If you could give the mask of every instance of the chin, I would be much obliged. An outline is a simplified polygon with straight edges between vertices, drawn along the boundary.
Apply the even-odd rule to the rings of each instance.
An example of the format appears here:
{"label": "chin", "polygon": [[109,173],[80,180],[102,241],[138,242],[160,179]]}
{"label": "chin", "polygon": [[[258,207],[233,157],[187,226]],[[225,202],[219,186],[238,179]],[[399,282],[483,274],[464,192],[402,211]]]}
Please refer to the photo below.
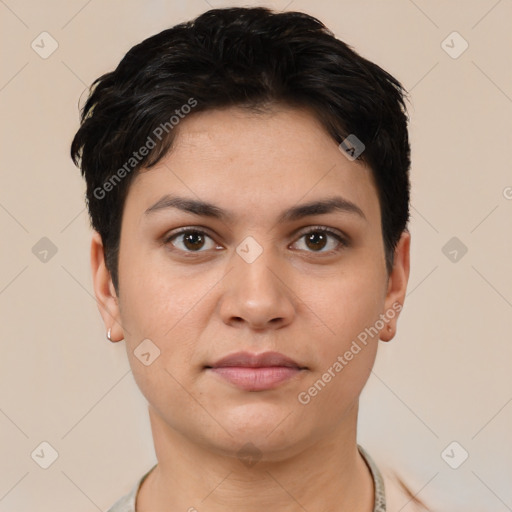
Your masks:
{"label": "chin", "polygon": [[245,431],[227,438],[212,440],[210,448],[219,453],[226,456],[238,459],[244,464],[250,467],[256,462],[277,462],[286,460],[301,451],[301,442],[295,442],[287,435],[279,436],[267,435],[269,432],[259,432],[255,431],[249,432]]}
{"label": "chin", "polygon": [[254,404],[242,406],[230,411],[226,411],[221,414],[223,420],[222,424],[230,434],[224,433],[222,444],[226,443],[231,448],[239,448],[250,442],[262,451],[277,452],[289,449],[300,441],[301,433],[304,429],[304,424],[296,425],[297,416],[283,406],[275,404]]}

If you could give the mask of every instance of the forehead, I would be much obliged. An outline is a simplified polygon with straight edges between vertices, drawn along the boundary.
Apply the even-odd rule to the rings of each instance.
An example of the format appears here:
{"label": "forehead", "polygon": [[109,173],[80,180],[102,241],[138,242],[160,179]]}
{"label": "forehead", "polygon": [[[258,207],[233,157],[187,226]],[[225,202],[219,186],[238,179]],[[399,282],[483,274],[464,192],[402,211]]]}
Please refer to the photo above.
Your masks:
{"label": "forehead", "polygon": [[[182,155],[189,151],[194,151],[197,156],[207,158],[212,161],[218,158],[225,161],[226,157],[245,161],[256,158],[258,162],[279,162],[285,167],[287,161],[293,162],[306,156],[307,160],[318,158],[318,153],[336,144],[327,133],[321,123],[307,110],[278,105],[265,112],[255,112],[237,107],[211,110],[193,115],[184,119],[179,127],[173,151]],[[273,169],[274,173],[280,169]]]}
{"label": "forehead", "polygon": [[147,209],[165,193],[179,194],[227,206],[263,209],[288,203],[306,202],[328,194],[338,193],[358,204],[369,216],[378,215],[378,197],[370,169],[360,162],[348,160],[315,116],[306,109],[279,107],[264,113],[250,112],[237,107],[195,113],[179,122],[171,150],[154,167],[140,171],[132,182],[127,199],[138,204],[139,209]]}

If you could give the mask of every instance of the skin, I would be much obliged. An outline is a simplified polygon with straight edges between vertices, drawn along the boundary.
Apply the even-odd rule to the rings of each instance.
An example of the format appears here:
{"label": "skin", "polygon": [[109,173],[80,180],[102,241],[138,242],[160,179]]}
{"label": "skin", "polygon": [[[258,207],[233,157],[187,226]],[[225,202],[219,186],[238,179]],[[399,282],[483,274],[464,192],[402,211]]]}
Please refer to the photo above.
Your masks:
{"label": "skin", "polygon": [[[112,327],[112,340],[124,340],[134,377],[147,401],[158,465],[145,481],[137,497],[137,512],[178,510],[219,511],[338,511],[371,512],[374,498],[371,476],[356,447],[356,427],[359,395],[368,378],[376,356],[378,340],[389,341],[395,336],[398,313],[306,406],[298,401],[298,394],[309,389],[366,328],[374,325],[379,316],[404,301],[409,273],[410,234],[405,230],[396,249],[392,274],[386,272],[379,203],[371,171],[358,161],[349,161],[310,112],[282,106],[267,114],[250,114],[236,107],[197,113],[180,122],[174,146],[158,165],[137,175],[130,188],[124,208],[121,232],[118,297],[106,268],[100,235],[94,231],[91,247],[91,261],[95,293],[106,328]],[[255,353],[277,350],[308,368],[273,390],[243,391],[203,367],[222,357],[242,350]],[[210,202],[232,213],[232,219],[219,220],[170,208],[147,214],[143,213],[166,193]],[[334,211],[285,222],[276,221],[284,209],[338,195],[358,205],[366,218],[347,212]],[[151,339],[161,354],[147,367],[133,353],[143,339]],[[235,251],[248,235],[257,241],[263,252],[250,264]],[[315,226],[327,226],[349,238],[345,247],[333,237],[312,239],[303,234]],[[181,227],[201,228],[208,235],[187,243],[182,235],[169,242],[163,241]],[[237,452],[249,442],[260,458],[254,465],[244,464]]]}

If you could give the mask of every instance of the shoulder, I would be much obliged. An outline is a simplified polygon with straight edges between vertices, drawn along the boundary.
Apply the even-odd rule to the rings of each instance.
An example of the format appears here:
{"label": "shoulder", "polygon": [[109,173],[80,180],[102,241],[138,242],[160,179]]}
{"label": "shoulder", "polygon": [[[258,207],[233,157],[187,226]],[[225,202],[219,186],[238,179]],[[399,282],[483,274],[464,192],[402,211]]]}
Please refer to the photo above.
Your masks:
{"label": "shoulder", "polygon": [[109,508],[107,512],[135,512],[135,500],[136,496],[140,483],[140,481],[129,493],[122,497],[117,501],[115,503],[111,508]]}
{"label": "shoulder", "polygon": [[123,496],[110,507],[107,512],[135,512],[136,500],[138,492],[142,484],[151,471],[156,467],[156,463],[150,470],[145,473],[133,487],[131,491],[127,494]]}
{"label": "shoulder", "polygon": [[428,512],[430,509],[416,496],[407,487],[396,474],[389,470],[382,472],[385,488],[387,510],[392,511],[396,511],[400,510],[404,512]]}
{"label": "shoulder", "polygon": [[358,445],[359,451],[371,472],[374,480],[375,496],[375,503],[374,512],[384,511],[387,510],[391,512],[399,511],[408,512],[428,512],[429,510],[408,488],[398,475],[389,468],[380,469],[380,464],[377,464],[363,447]]}

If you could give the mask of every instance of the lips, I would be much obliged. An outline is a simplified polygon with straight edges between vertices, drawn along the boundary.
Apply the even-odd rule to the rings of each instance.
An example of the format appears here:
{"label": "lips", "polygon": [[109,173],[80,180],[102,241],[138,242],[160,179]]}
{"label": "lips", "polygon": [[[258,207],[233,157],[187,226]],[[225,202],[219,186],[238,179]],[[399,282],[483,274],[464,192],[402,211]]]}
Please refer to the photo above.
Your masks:
{"label": "lips", "polygon": [[219,360],[210,366],[207,367],[212,368],[239,367],[255,368],[268,367],[278,367],[301,368],[297,362],[286,356],[277,352],[266,352],[259,354],[253,354],[246,352],[239,352],[227,356]]}
{"label": "lips", "polygon": [[283,383],[302,373],[306,368],[301,366],[295,361],[288,357],[276,352],[267,352],[259,354],[253,354],[246,352],[239,352],[227,356],[217,361],[210,366],[204,368],[222,379],[239,388],[246,391],[262,391],[274,389]]}

